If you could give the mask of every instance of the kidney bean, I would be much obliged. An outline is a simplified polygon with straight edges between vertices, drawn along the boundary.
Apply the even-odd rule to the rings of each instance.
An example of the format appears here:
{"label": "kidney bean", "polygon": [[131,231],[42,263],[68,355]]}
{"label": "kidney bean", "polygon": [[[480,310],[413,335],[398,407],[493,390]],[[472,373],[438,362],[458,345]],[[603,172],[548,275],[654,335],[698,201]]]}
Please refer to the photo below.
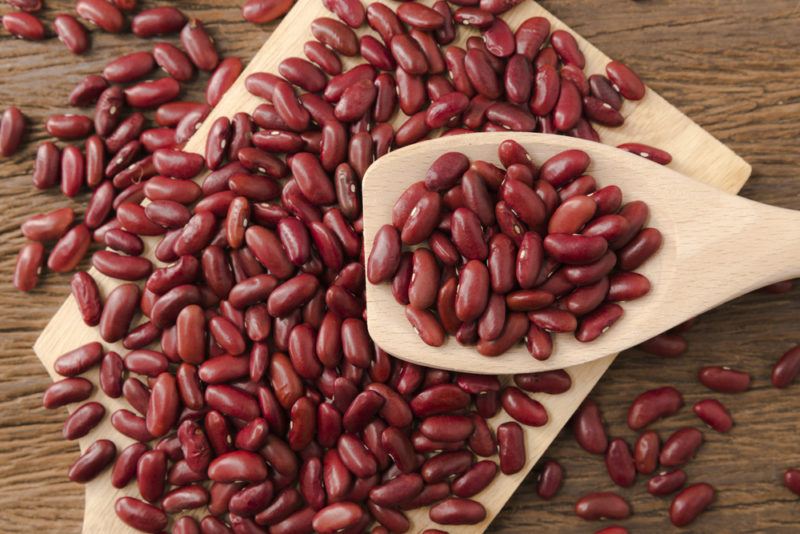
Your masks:
{"label": "kidney bean", "polygon": [[113,461],[116,454],[116,446],[109,440],[102,439],[94,442],[83,453],[71,466],[68,473],[69,479],[73,482],[82,483],[86,483],[92,480],[97,476]]}
{"label": "kidney bean", "polygon": [[547,423],[548,419],[546,409],[537,401],[529,397],[516,387],[506,387],[501,394],[501,400],[503,407],[507,413],[517,420],[529,426],[541,426]]}
{"label": "kidney bean", "polygon": [[124,15],[113,5],[105,0],[79,0],[74,7],[79,16],[90,23],[99,27],[103,30],[110,33],[119,33],[124,29],[125,23]]}
{"label": "kidney bean", "polygon": [[623,310],[619,305],[612,303],[606,303],[592,311],[582,318],[576,331],[575,338],[582,342],[587,342],[592,341],[598,337],[614,324],[623,315]]}
{"label": "kidney bean", "polygon": [[683,465],[693,457],[703,441],[703,437],[702,432],[694,428],[684,427],[674,432],[665,442],[660,452],[659,459],[661,465],[670,467]]}
{"label": "kidney bean", "polygon": [[669,514],[671,522],[676,526],[681,527],[685,526],[691,523],[707,508],[714,502],[716,492],[713,487],[706,483],[698,483],[687,487],[675,496],[670,506]]}
{"label": "kidney bean", "polygon": [[37,241],[32,243],[26,243],[19,251],[15,267],[13,278],[13,283],[14,287],[21,291],[30,291],[35,288],[38,283],[38,279],[44,260],[44,246]]}
{"label": "kidney bean", "polygon": [[156,7],[139,12],[131,21],[131,30],[136,36],[144,38],[151,37],[158,35],[176,33],[181,30],[186,22],[186,17],[181,11],[173,7]]}
{"label": "kidney bean", "polygon": [[46,34],[45,27],[39,19],[29,13],[23,12],[13,12],[3,15],[2,22],[5,29],[14,36],[18,38],[34,41],[43,40]]}
{"label": "kidney bean", "polygon": [[156,533],[163,531],[166,527],[168,522],[168,518],[165,512],[158,508],[152,505],[131,497],[119,497],[115,503],[115,511],[118,517],[126,524],[133,528],[143,532]]}
{"label": "kidney bean", "polygon": [[180,33],[180,41],[192,62],[198,69],[209,72],[213,71],[217,66],[219,62],[218,55],[213,40],[206,31],[203,25],[199,20],[192,18],[188,22],[183,28]]}
{"label": "kidney bean", "polygon": [[177,97],[181,90],[179,82],[171,78],[162,78],[157,80],[140,82],[132,86],[125,89],[124,94],[128,105],[137,108],[154,108],[164,103],[169,102]]}
{"label": "kidney bean", "polygon": [[705,386],[715,391],[726,393],[740,393],[748,390],[751,380],[749,374],[745,372],[734,370],[728,367],[711,366],[698,369],[698,380]]}
{"label": "kidney bean", "polygon": [[235,57],[229,57],[221,61],[218,65],[207,83],[205,93],[207,103],[212,107],[217,105],[227,91],[238,77],[243,68],[241,60]]}
{"label": "kidney bean", "polygon": [[82,374],[99,363],[103,356],[103,346],[98,342],[90,342],[63,354],[56,359],[54,363],[54,369],[59,375],[67,377],[76,376]]}
{"label": "kidney bean", "polygon": [[255,453],[247,451],[240,450],[226,453],[216,457],[209,466],[208,471],[208,475],[210,479],[216,482],[228,482],[243,481],[256,483],[264,480],[267,475],[267,471],[265,463],[261,456]]}
{"label": "kidney bean", "polygon": [[[25,117],[17,107],[11,106],[4,112],[0,121],[0,156],[8,157],[14,154],[17,150],[24,134],[25,126]],[[47,124],[50,125],[50,117]],[[34,184],[38,183],[35,178]]]}
{"label": "kidney bean", "polygon": [[626,519],[630,514],[630,507],[623,497],[611,492],[596,492],[587,494],[577,501],[575,508],[576,515],[586,520],[613,519]]}
{"label": "kidney bean", "polygon": [[662,417],[666,417],[675,413],[683,406],[683,398],[679,391],[672,387],[668,386],[649,390],[637,396],[629,408],[628,417],[628,425],[631,429],[636,430],[643,428],[652,422]]}
{"label": "kidney bean", "polygon": [[43,406],[47,409],[54,409],[75,402],[80,402],[87,399],[91,395],[93,387],[92,383],[83,378],[77,377],[71,377],[55,382],[49,386],[45,391],[42,398]]}
{"label": "kidney bean", "polygon": [[42,143],[38,146],[32,178],[33,185],[39,189],[45,189],[53,186],[58,182],[60,173],[60,163],[61,157],[59,149],[51,142],[47,141]]}
{"label": "kidney bean", "polygon": [[87,251],[90,244],[90,236],[87,227],[83,224],[79,224],[68,231],[61,237],[53,248],[49,256],[47,264],[48,268],[55,272],[67,272],[73,270],[81,260]]}
{"label": "kidney bean", "polygon": [[451,497],[440,502],[431,507],[429,513],[430,518],[437,523],[445,525],[476,524],[484,520],[486,516],[485,508],[479,502],[469,499]]}
{"label": "kidney bean", "polygon": [[123,361],[117,353],[113,352],[109,352],[102,358],[99,376],[99,382],[100,388],[109,398],[119,398],[122,394],[122,389],[123,385],[122,376],[124,369],[124,365]]}
{"label": "kidney bean", "polygon": [[606,452],[605,459],[606,467],[610,477],[615,484],[624,487],[631,487],[635,481],[636,475],[636,469],[634,463],[634,459],[626,442],[622,438],[617,438],[611,441]]}
{"label": "kidney bean", "polygon": [[602,419],[602,415],[599,408],[595,402],[591,400],[585,400],[573,418],[573,432],[580,446],[585,450],[593,454],[604,454],[608,446],[608,441]]}
{"label": "kidney bean", "polygon": [[523,313],[513,312],[508,314],[502,331],[499,337],[493,340],[480,339],[477,344],[477,349],[479,353],[485,356],[496,356],[501,354],[520,341],[526,335],[528,328],[528,320]]}
{"label": "kidney bean", "polygon": [[663,472],[653,477],[648,481],[647,488],[648,492],[655,496],[665,496],[673,493],[685,485],[687,479],[687,475],[683,470],[679,469],[669,472]]}
{"label": "kidney bean", "polygon": [[658,435],[655,431],[647,431],[639,436],[636,441],[634,447],[634,462],[637,472],[644,474],[649,474],[655,471],[657,466],[660,449],[660,439]]}
{"label": "kidney bean", "polygon": [[792,383],[800,372],[800,344],[786,351],[773,367],[771,377],[772,385],[777,388],[786,388]]}
{"label": "kidney bean", "polygon": [[286,0],[247,0],[242,6],[242,17],[249,22],[256,24],[268,23],[284,15],[292,7],[293,3]]}
{"label": "kidney bean", "polygon": [[154,502],[160,499],[163,494],[165,482],[167,461],[166,453],[160,450],[151,450],[144,453],[140,458],[137,464],[137,483],[139,491],[145,501]]}
{"label": "kidney bean", "polygon": [[685,338],[679,334],[664,333],[656,336],[642,343],[637,347],[644,351],[662,357],[676,357],[681,355],[688,349],[688,344]]}
{"label": "kidney bean", "polygon": [[138,442],[130,445],[124,449],[118,456],[112,469],[111,478],[112,485],[116,488],[124,488],[136,475],[136,469],[139,459],[148,449],[147,445]]}
{"label": "kidney bean", "polygon": [[706,399],[696,403],[693,407],[693,411],[702,421],[715,430],[722,433],[728,432],[733,425],[733,421],[728,411],[724,405],[715,399]]}
{"label": "kidney bean", "polygon": [[454,496],[465,498],[472,497],[487,487],[495,477],[497,472],[497,464],[490,460],[484,460],[474,464],[469,470],[455,480],[451,485]]}
{"label": "kidney bean", "polygon": [[105,414],[106,410],[103,405],[96,402],[88,402],[81,406],[71,413],[64,422],[64,427],[62,433],[65,439],[71,440],[81,438],[91,432],[94,427],[96,427]]}

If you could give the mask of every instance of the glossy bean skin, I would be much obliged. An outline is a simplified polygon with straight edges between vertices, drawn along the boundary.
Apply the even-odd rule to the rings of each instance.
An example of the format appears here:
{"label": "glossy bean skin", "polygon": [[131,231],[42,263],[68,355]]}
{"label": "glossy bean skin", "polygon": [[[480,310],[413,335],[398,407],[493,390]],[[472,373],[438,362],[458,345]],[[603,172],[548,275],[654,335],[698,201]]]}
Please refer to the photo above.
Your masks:
{"label": "glossy bean skin", "polygon": [[576,515],[586,520],[611,519],[615,519],[619,520],[627,518],[630,514],[630,507],[626,500],[614,493],[610,492],[598,492],[588,494],[579,499],[575,506]]}
{"label": "glossy bean skin", "polygon": [[703,434],[699,430],[689,427],[684,427],[674,432],[663,444],[659,457],[659,461],[662,466],[672,467],[683,465],[693,458],[697,450],[703,443]]}
{"label": "glossy bean skin", "polygon": [[697,516],[713,503],[716,493],[713,487],[706,483],[698,483],[687,487],[675,496],[670,506],[669,514],[671,522],[676,526],[681,527],[688,525],[695,520]]}
{"label": "glossy bean skin", "polygon": [[446,525],[451,524],[457,525],[462,524],[474,524],[478,523],[484,519],[486,515],[485,509],[479,502],[468,499],[456,498],[449,498],[431,507],[429,514],[430,518],[437,523]]}
{"label": "glossy bean skin", "polygon": [[657,467],[661,444],[658,434],[654,431],[647,431],[639,436],[635,442],[633,455],[636,471],[642,474],[651,474]]}
{"label": "glossy bean skin", "polygon": [[634,459],[630,451],[628,444],[621,438],[617,438],[611,441],[607,450],[605,459],[606,467],[610,477],[615,484],[624,487],[629,487],[634,484],[636,477],[636,469],[634,463]]}
{"label": "glossy bean skin", "polygon": [[751,379],[749,374],[745,372],[732,369],[728,367],[714,366],[709,366],[698,369],[698,380],[706,387],[715,391],[726,393],[740,393],[748,390],[750,385]]}
{"label": "glossy bean skin", "polygon": [[693,407],[693,411],[702,421],[715,430],[722,433],[728,432],[733,425],[733,421],[727,409],[722,403],[715,399],[705,399],[696,403]]}
{"label": "glossy bean skin", "polygon": [[537,492],[540,498],[547,500],[552,499],[558,492],[562,484],[564,475],[562,466],[554,460],[547,460],[544,464],[538,477]]}
{"label": "glossy bean skin", "polygon": [[604,454],[608,446],[608,439],[603,424],[601,412],[597,404],[590,400],[586,400],[579,409],[573,419],[573,431],[578,442],[586,451],[595,454]]}
{"label": "glossy bean skin", "polygon": [[123,522],[132,527],[143,532],[156,533],[161,532],[167,525],[168,519],[166,513],[160,509],[152,505],[131,497],[120,497],[115,503],[115,511],[117,515]]}
{"label": "glossy bean skin", "polygon": [[771,377],[771,382],[773,386],[780,389],[788,387],[795,379],[800,372],[800,345],[797,345],[783,354],[773,367]]}
{"label": "glossy bean skin", "polygon": [[645,427],[654,421],[662,417],[666,417],[675,413],[683,406],[683,397],[677,389],[667,386],[646,391],[638,396],[634,400],[629,409],[627,421],[630,428],[634,430],[638,430]]}
{"label": "glossy bean skin", "polygon": [[83,453],[72,465],[69,470],[68,476],[71,481],[81,483],[86,483],[92,480],[98,475],[113,461],[116,454],[116,447],[113,442],[106,440],[98,440],[88,447]]}
{"label": "glossy bean skin", "polygon": [[647,489],[650,494],[657,496],[664,496],[673,493],[682,487],[687,482],[687,475],[683,470],[679,469],[669,472],[662,472],[648,480]]}

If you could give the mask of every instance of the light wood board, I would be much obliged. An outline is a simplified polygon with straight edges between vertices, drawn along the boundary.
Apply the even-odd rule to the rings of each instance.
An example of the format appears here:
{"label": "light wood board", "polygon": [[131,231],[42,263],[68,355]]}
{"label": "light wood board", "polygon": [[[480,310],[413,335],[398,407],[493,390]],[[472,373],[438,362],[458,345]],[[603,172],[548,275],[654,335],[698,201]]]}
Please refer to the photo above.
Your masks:
{"label": "light wood board", "polygon": [[[615,129],[597,128],[605,143],[612,144],[635,141],[651,144],[670,151],[675,158],[674,168],[680,172],[731,192],[738,192],[751,172],[748,164],[652,91],[648,91],[646,98],[638,103],[626,103],[623,113],[628,119],[623,127]],[[476,526],[446,528],[451,532],[480,532],[490,523],[522,480],[615,358],[608,357],[569,370],[574,382],[573,388],[565,395],[539,398],[552,416],[547,426],[536,429],[525,429],[529,458],[524,469],[515,475],[500,477],[478,497],[487,507],[487,520]],[[300,0],[270,37],[198,132],[188,143],[186,149],[202,153],[208,128],[217,116],[229,116],[238,111],[252,112],[261,101],[246,92],[243,81],[252,72],[276,72],[278,63],[288,56],[302,56],[303,43],[312,38],[309,29],[311,21],[320,16],[330,16],[317,0]],[[33,347],[37,355],[54,378],[53,363],[59,355],[89,341],[99,340],[96,330],[85,326],[80,319],[74,301],[70,296],[57,312]],[[117,520],[113,510],[114,501],[120,496],[135,494],[134,485],[118,492],[110,484],[106,473],[86,486],[84,533],[91,534],[100,532],[112,534],[135,532]],[[567,27],[534,2],[524,2],[503,16],[513,28],[530,16],[545,16],[551,20],[554,29]],[[114,440],[120,449],[131,441],[115,432],[106,419],[94,432],[80,440],[81,450],[102,437]],[[576,35],[587,58],[587,73],[603,72],[609,58]],[[433,525],[427,518],[427,511],[421,510],[408,515],[413,522],[412,532],[418,532]],[[93,271],[104,295],[119,283]],[[121,405],[103,397],[102,402],[112,411]],[[495,427],[505,420],[503,415],[490,421]],[[464,42],[469,33],[461,29],[458,42]],[[105,344],[108,350],[118,350],[122,347]],[[385,2],[395,8],[396,2]]]}

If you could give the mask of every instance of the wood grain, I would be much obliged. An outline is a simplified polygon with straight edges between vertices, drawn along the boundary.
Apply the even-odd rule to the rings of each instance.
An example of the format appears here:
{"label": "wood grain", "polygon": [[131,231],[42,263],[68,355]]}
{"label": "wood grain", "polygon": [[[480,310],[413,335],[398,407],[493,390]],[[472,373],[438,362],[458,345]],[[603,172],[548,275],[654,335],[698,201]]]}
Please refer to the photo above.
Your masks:
{"label": "wood grain", "polygon": [[[611,55],[628,61],[657,90],[755,164],[757,179],[744,193],[761,201],[797,208],[798,101],[797,76],[799,62],[783,51],[797,47],[799,37],[789,29],[797,26],[798,14],[796,2],[773,2],[757,6],[749,2],[727,2],[723,8],[686,2],[562,1],[544,4]],[[709,443],[689,469],[691,477],[708,479],[722,489],[717,511],[704,515],[692,531],[737,530],[786,531],[796,513],[796,501],[777,484],[782,465],[800,462],[800,457],[791,437],[795,431],[792,399],[767,387],[768,365],[796,339],[791,319],[798,314],[797,291],[785,297],[749,296],[706,315],[690,336],[694,348],[681,360],[665,362],[634,353],[618,362],[595,393],[607,412],[613,434],[632,437],[622,424],[626,402],[636,393],[653,385],[674,382],[694,401],[707,393],[693,383],[694,368],[701,363],[724,361],[751,369],[757,379],[754,392],[728,401],[739,424],[730,437],[709,436]],[[77,448],[61,441],[58,430],[63,413],[45,413],[39,406],[39,393],[49,381],[28,347],[66,294],[65,276],[52,276],[30,297],[15,293],[6,281],[3,286],[3,334],[0,347],[3,382],[0,387],[3,476],[0,486],[0,519],[6,532],[27,532],[34,528],[52,527],[55,519],[63,533],[80,531],[82,489],[64,481],[64,472]],[[0,61],[13,72],[0,87],[2,102],[18,104],[40,123],[50,110],[63,108],[63,96],[82,75],[100,70],[104,62],[94,52],[85,59],[66,56],[58,43],[32,44],[4,41]],[[546,526],[549,532],[593,531],[569,512],[573,502],[583,490],[611,487],[600,460],[579,452],[571,439],[559,439],[549,453],[564,461],[570,477],[560,497],[548,504],[532,499],[533,481],[526,482],[491,530],[510,531]],[[2,278],[9,281],[15,252],[22,241],[16,226],[32,211],[68,204],[56,194],[35,195],[28,184],[32,146],[24,153],[2,164],[2,204],[7,214],[2,226]],[[267,34],[239,21],[234,5],[202,6],[186,3],[185,8],[208,22],[226,53],[250,57]],[[628,492],[638,515],[625,523],[636,531],[668,528],[664,512],[667,504],[647,497],[640,486]],[[106,54],[128,52],[136,41],[100,36],[94,43]],[[665,430],[693,420],[686,409],[681,417],[660,426]],[[69,9],[69,2],[49,2],[56,9]],[[42,69],[53,81],[41,83]],[[31,139],[42,138],[40,125]]]}
{"label": "wood grain", "polygon": [[[675,166],[727,191],[736,192],[750,174],[750,166],[651,90],[642,101],[626,103],[621,112],[627,116],[626,125],[606,133],[609,142],[616,143],[633,139],[668,149],[676,159]],[[559,396],[535,395],[551,415],[548,423],[540,428],[524,428],[528,459],[524,468],[512,476],[501,477],[475,497],[487,510],[486,518],[478,525],[448,527],[451,532],[475,532],[485,528],[499,512],[525,476],[532,468],[613,359],[610,342],[626,331],[647,330],[638,326],[648,320],[640,309],[644,300],[630,304],[632,318],[627,328],[615,330],[591,345],[602,359],[569,369],[575,384],[567,394]],[[208,132],[218,116],[230,116],[239,111],[251,112],[263,101],[246,91],[244,80],[252,72],[276,72],[281,59],[302,54],[302,47],[311,34],[298,28],[308,28],[315,18],[328,15],[326,9],[315,0],[299,0],[249,63],[246,69],[186,145],[185,150],[204,154]],[[672,249],[677,258],[683,254],[676,246],[680,238],[667,229],[674,199],[667,188],[657,192],[641,187],[633,167],[650,168],[657,179],[664,183],[679,182],[681,175],[606,146],[586,142],[597,162],[591,170],[602,184],[614,180],[632,197],[653,200],[653,225],[664,227],[667,250]],[[91,340],[101,341],[97,329],[87,327],[79,318],[74,299],[69,297],[36,341],[33,349],[53,377],[52,366],[57,356]],[[105,531],[124,534],[132,531],[114,519],[113,508],[118,496],[137,493],[133,486],[109,492],[107,473],[86,486],[84,532]],[[665,250],[644,268],[644,273],[652,278],[655,286],[650,296],[659,308],[669,303],[658,302],[658,295],[668,295],[672,288],[668,273],[653,272],[669,261]],[[553,28],[569,29],[537,4],[525,2],[502,15],[513,29],[530,16],[543,16],[549,19]],[[602,72],[609,58],[578,36],[587,64],[587,72]],[[119,436],[106,419],[88,436],[80,440],[82,451],[100,437],[117,441]],[[439,526],[430,520],[427,509],[423,508],[407,513],[413,532]],[[398,196],[403,187],[400,181],[393,181],[382,191],[372,191],[371,199],[381,194],[390,201]],[[708,198],[701,200],[700,191],[710,189],[685,178],[688,188],[682,195],[694,196],[703,205],[713,204]],[[120,283],[91,270],[102,292],[107,295]],[[574,351],[568,342],[559,342],[567,351],[561,366],[579,361],[578,357],[591,352]],[[479,159],[495,159],[495,148],[483,143]],[[506,413],[500,413],[488,422],[494,429],[510,418]],[[100,394],[96,400],[106,403],[111,414],[125,403],[104,400]],[[391,297],[379,306],[383,314],[398,307]],[[555,155],[556,148],[541,142],[541,157]],[[375,219],[365,216],[365,227],[368,235],[376,230]],[[410,338],[418,351],[426,354],[427,349],[412,332]],[[472,31],[461,31],[454,43],[463,45]],[[732,197],[731,211],[742,211],[735,203],[748,201]],[[391,120],[397,128],[405,119],[401,113]],[[350,57],[343,62],[347,68],[360,60]],[[158,238],[148,238],[145,242],[154,248]],[[372,180],[364,189],[380,185],[380,181]],[[527,362],[532,361],[523,349],[519,354]],[[117,442],[120,449],[131,441],[124,439]],[[110,348],[124,354],[123,348],[116,344]],[[423,159],[432,161],[431,148]],[[741,223],[748,224],[752,220],[740,216]],[[374,33],[367,28],[360,28],[359,33]],[[612,166],[619,175],[615,177],[610,160],[618,157]],[[391,354],[397,345],[385,346]],[[450,139],[439,141],[439,145],[452,143]],[[671,206],[659,205],[668,198]],[[365,246],[370,249],[371,243],[368,236]],[[719,302],[709,295],[709,303]],[[713,171],[708,164],[716,161]],[[469,349],[463,351],[475,356]]]}

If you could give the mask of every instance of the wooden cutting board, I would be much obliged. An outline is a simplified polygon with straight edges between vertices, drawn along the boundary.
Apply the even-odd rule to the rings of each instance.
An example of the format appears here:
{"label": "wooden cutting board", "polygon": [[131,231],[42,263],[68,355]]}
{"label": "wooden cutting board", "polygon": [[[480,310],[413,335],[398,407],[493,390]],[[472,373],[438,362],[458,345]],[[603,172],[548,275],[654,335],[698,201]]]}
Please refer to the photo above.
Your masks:
{"label": "wooden cutting board", "polygon": [[[597,128],[605,143],[642,142],[668,150],[675,157],[672,165],[676,170],[729,192],[738,192],[749,177],[751,169],[747,163],[655,93],[649,90],[645,99],[637,103],[626,102],[622,111],[626,118],[625,126],[618,128]],[[525,428],[528,460],[523,470],[512,476],[498,476],[494,483],[476,497],[487,507],[487,519],[479,525],[445,528],[450,532],[479,532],[487,527],[613,361],[614,355],[593,362],[568,369],[573,381],[572,390],[558,396],[534,395],[548,410],[551,419],[545,427]],[[248,93],[244,87],[244,79],[253,72],[277,72],[278,63],[288,56],[302,56],[302,45],[312,37],[309,30],[310,22],[320,16],[331,16],[318,0],[299,0],[252,60],[245,71],[187,145],[187,150],[203,153],[208,128],[217,116],[229,116],[238,111],[252,112],[262,101]],[[101,341],[95,328],[85,327],[71,296],[62,305],[34,345],[35,352],[54,379],[53,363],[59,355],[89,341]],[[108,471],[86,486],[84,533],[134,533],[116,518],[113,507],[117,497],[137,494],[134,483],[122,490],[115,490],[110,483],[110,475]],[[534,2],[524,2],[502,16],[514,29],[522,21],[533,16],[547,16],[555,29],[568,27]],[[82,451],[99,437],[113,440],[120,450],[132,442],[112,429],[108,417],[89,435],[79,441]],[[574,32],[587,59],[587,74],[602,73],[609,58]],[[437,525],[428,520],[427,509],[408,513],[414,533]],[[125,401],[110,399],[99,393],[94,399],[106,405],[108,414],[127,405]],[[119,282],[92,271],[105,296]],[[509,418],[502,413],[490,421],[494,428]],[[121,344],[106,344],[106,349],[126,353]],[[458,44],[462,44],[471,33],[460,28]],[[155,241],[150,239],[145,254],[151,258]],[[97,383],[97,370],[86,377]],[[349,66],[356,63],[350,59],[344,63]],[[396,117],[395,126],[405,118]],[[386,1],[393,9],[397,2]]]}

